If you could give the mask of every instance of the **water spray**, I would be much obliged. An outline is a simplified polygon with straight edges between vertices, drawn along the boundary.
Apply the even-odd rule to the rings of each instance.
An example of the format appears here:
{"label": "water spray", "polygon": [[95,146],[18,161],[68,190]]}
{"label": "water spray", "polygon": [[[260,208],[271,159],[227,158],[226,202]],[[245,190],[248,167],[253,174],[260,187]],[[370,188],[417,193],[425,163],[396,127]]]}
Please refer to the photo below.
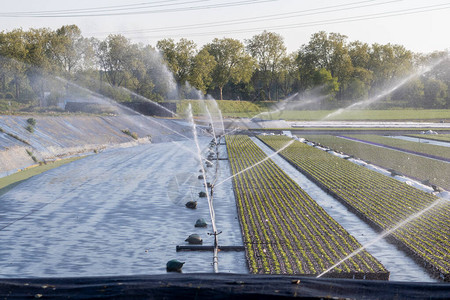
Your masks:
{"label": "water spray", "polygon": [[128,93],[138,98],[139,99],[157,106],[158,107],[170,113],[172,116],[179,117],[179,115],[171,110],[158,103],[147,98],[132,91],[124,87],[119,87]]}
{"label": "water spray", "polygon": [[[197,152],[194,151],[190,149],[182,144],[179,143],[175,141],[172,141],[172,143],[183,149],[192,154],[196,156],[197,156]],[[210,160],[209,160],[206,158],[202,157],[203,161],[213,164],[215,164]]]}
{"label": "water spray", "polygon": [[165,125],[161,122],[156,121],[156,119],[152,118],[148,118],[148,117],[125,106],[120,104],[115,101],[95,92],[88,89],[84,87],[78,85],[65,79],[58,76],[54,77],[60,81],[66,84],[70,85],[88,93],[94,96],[106,101],[113,106],[119,107],[120,108],[133,114],[136,114],[145,117],[149,120],[170,131],[188,140],[192,140],[192,139],[173,129]]}
{"label": "water spray", "polygon": [[277,154],[285,149],[295,142],[295,140],[292,140],[287,143],[281,148],[272,154],[268,156],[262,160],[250,166],[231,176],[216,184],[215,186],[218,186],[231,179],[238,175],[243,173],[262,163],[266,161]]}
{"label": "water spray", "polygon": [[404,226],[410,222],[418,218],[433,208],[439,205],[444,203],[448,203],[448,200],[440,198],[425,208],[418,212],[410,216],[393,227],[381,233],[379,236],[350,254],[332,266],[317,276],[316,278],[319,278],[326,274],[342,263],[356,255],[370,246],[376,243],[380,240],[388,236],[400,228]]}
{"label": "water spray", "polygon": [[212,204],[212,200],[209,193],[207,185],[205,168],[203,164],[203,161],[199,144],[197,134],[196,125],[193,118],[192,109],[190,102],[188,108],[188,119],[192,127],[193,134],[195,143],[197,150],[197,156],[200,164],[203,177],[204,186],[206,193],[207,200],[209,208],[210,215],[213,232],[212,235],[214,235],[214,245],[213,264],[214,272],[217,273],[219,272],[218,267],[218,232],[216,227],[215,218],[215,213]]}
{"label": "water spray", "polygon": [[207,106],[208,105],[205,105],[205,109],[209,117],[210,122],[211,126],[212,134],[215,142],[217,145],[217,138],[215,130],[214,122],[212,118],[211,114]]}
{"label": "water spray", "polygon": [[396,84],[392,87],[371,98],[366,100],[362,100],[352,104],[344,108],[341,108],[325,116],[322,120],[326,120],[331,118],[344,112],[344,111],[352,109],[357,107],[364,108],[378,101],[384,97],[392,93],[416,77],[424,74],[430,71],[440,64],[444,59],[441,59],[427,66],[424,66],[417,71],[410,75],[402,79]]}
{"label": "water spray", "polygon": [[217,102],[214,98],[210,97],[207,99],[212,102],[217,112],[218,113],[222,128],[222,135],[225,134],[225,129],[224,122],[221,110],[220,109]]}

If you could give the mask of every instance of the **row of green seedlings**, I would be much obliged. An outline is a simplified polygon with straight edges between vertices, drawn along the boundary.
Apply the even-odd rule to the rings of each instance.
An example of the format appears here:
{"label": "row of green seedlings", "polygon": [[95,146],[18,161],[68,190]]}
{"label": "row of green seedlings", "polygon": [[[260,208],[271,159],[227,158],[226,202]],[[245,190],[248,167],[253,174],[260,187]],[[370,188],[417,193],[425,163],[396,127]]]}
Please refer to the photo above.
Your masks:
{"label": "row of green seedlings", "polygon": [[[269,199],[272,199],[276,198],[277,200],[281,200],[278,197],[278,193],[273,194],[275,195],[269,195]],[[315,270],[312,268],[314,268],[310,261],[309,260],[309,265],[312,270]],[[327,243],[326,239],[325,241],[321,243],[324,244],[322,243],[326,244],[327,246],[331,246]],[[331,250],[331,252],[334,252],[334,249],[330,247],[329,247]],[[303,235],[303,240],[307,239],[304,236]],[[320,227],[322,227],[322,223],[320,223]],[[321,251],[323,251],[323,248],[320,248]],[[323,264],[320,265],[323,267]],[[290,227],[287,228],[290,229]],[[302,226],[305,227],[307,226]],[[313,226],[308,226],[311,227]],[[313,238],[314,240],[314,235]],[[317,242],[316,239],[315,241]],[[249,172],[251,172],[250,170]],[[279,203],[278,201],[277,203]],[[277,207],[276,205],[275,207]],[[348,269],[347,271],[349,271]],[[311,212],[310,213],[311,215]]]}
{"label": "row of green seedlings", "polygon": [[[181,272],[183,266],[185,262],[181,262],[175,259],[173,259],[167,262],[166,267],[167,272]],[[199,234],[195,233],[191,235],[184,241],[191,245],[203,245],[203,239]],[[214,140],[212,140],[209,145],[209,153],[207,159],[205,163],[205,167],[209,168],[214,165],[210,162],[213,158],[214,152],[213,148],[217,146]],[[200,218],[195,221],[194,228],[207,228],[207,223],[204,218]],[[186,208],[193,210],[197,209],[198,201],[194,200],[191,200],[185,203]],[[206,198],[207,196],[206,191],[200,191],[198,194],[199,198]],[[198,171],[203,174],[198,175],[198,179],[203,181],[204,179],[203,170],[201,169]],[[210,182],[207,182],[207,188],[213,188]]]}
{"label": "row of green seedlings", "polygon": [[[322,181],[328,189],[334,189],[338,195],[343,196],[351,201],[353,205],[362,211],[370,210],[374,210],[374,213],[380,217],[375,222],[381,227],[388,227],[405,219],[411,215],[425,208],[434,202],[437,198],[427,193],[424,193],[390,178],[385,176],[381,176],[377,173],[364,169],[363,174],[360,167],[353,164],[349,164],[345,167],[335,168],[336,163],[332,164],[328,164],[326,169],[322,168],[318,174],[322,176]],[[382,206],[377,206],[367,207],[358,197],[361,193],[356,193],[347,188],[343,188],[342,181],[346,187],[350,186],[359,191],[365,190],[366,196],[379,202],[384,202]],[[438,210],[435,214],[431,215],[426,221],[433,221],[435,227],[442,219],[442,210]],[[361,186],[361,177],[366,178],[365,185]],[[336,177],[340,180],[337,187]],[[448,241],[443,241],[444,244],[448,244]],[[334,174],[332,178],[328,175]],[[388,198],[390,201],[383,201]],[[417,191],[421,195],[416,195]],[[437,233],[442,235],[442,232]]]}
{"label": "row of green seedlings", "polygon": [[349,137],[355,138],[366,141],[371,142],[382,144],[388,146],[395,147],[420,153],[430,154],[436,156],[441,157],[450,158],[450,151],[444,151],[449,149],[445,148],[447,147],[424,143],[420,143],[399,139],[392,138],[384,136],[374,135],[359,134],[355,135],[349,135]]}
{"label": "row of green seedlings", "polygon": [[[406,185],[395,186],[385,185],[384,195],[389,195],[389,199],[397,199],[397,201],[389,201],[384,206],[389,208],[383,216],[382,212],[387,210],[380,207],[374,206],[370,209],[377,209],[376,215],[382,215],[378,220],[381,226],[393,220],[398,222],[412,214],[414,210],[412,206],[410,206],[411,202],[414,202],[415,206],[423,204],[423,199],[419,198],[416,196],[412,197],[403,191],[406,190],[412,191],[410,187]],[[342,187],[341,181],[346,183],[346,186],[352,186],[354,190],[355,188],[360,191],[364,188],[359,185],[354,185],[345,180],[351,177],[347,175],[352,171],[341,166],[335,169],[335,173],[342,172],[339,183],[335,180],[337,176],[330,178],[325,178],[329,180],[321,180],[325,183],[324,186],[329,189],[335,187],[336,183],[338,183],[339,187]],[[376,198],[380,196],[379,190],[374,192],[374,187],[370,187],[365,191],[369,196],[369,198]],[[337,193],[347,193],[347,197],[351,199],[355,197],[355,192],[349,192],[349,188],[341,188],[337,189]],[[383,187],[383,183],[377,182],[372,177],[371,182],[377,189],[381,189]],[[333,170],[325,169],[327,170],[322,169],[318,174],[323,176],[332,174]],[[354,199],[354,205],[362,204],[361,211],[365,208],[367,209],[358,199]],[[365,174],[361,174],[358,170],[353,177],[356,178],[361,176],[365,177]],[[431,218],[437,219],[436,222],[441,218],[434,214]],[[392,180],[389,182],[398,185],[398,181]],[[386,177],[377,175],[377,178],[387,179]],[[409,200],[409,202],[400,201],[405,198]],[[399,204],[404,207],[399,208],[397,204]],[[408,204],[407,208],[402,204]],[[332,181],[332,186],[329,185]],[[352,165],[350,166],[354,167],[356,166]]]}
{"label": "row of green seedlings", "polygon": [[356,156],[370,164],[374,164],[384,166],[394,165],[397,170],[389,169],[392,176],[398,175],[402,173],[421,179],[423,184],[429,185],[438,192],[439,186],[450,187],[450,180],[448,168],[448,163],[423,157],[407,154],[394,150],[381,148],[371,145],[327,135],[321,135],[319,136],[306,136],[307,138],[334,148],[336,152],[343,151],[352,154],[349,158]]}
{"label": "row of green seedlings", "polygon": [[[438,197],[407,185],[387,176],[380,174],[299,142],[295,142],[280,154],[327,192],[337,198],[378,230],[388,230],[412,215],[418,213],[431,205],[436,201],[441,201]],[[422,263],[427,266],[430,272],[441,279],[448,280],[450,271],[450,242],[448,236],[450,229],[450,202],[441,200],[442,205],[437,205],[425,214],[403,226],[393,233],[391,237],[398,244]],[[258,136],[262,141],[275,150],[280,149],[290,138],[281,136]]]}
{"label": "row of green seedlings", "polygon": [[[317,275],[360,247],[359,243],[336,222],[271,160],[267,160],[244,172],[234,177],[233,182],[244,239],[250,268],[252,273],[299,274]],[[243,170],[260,162],[267,157],[247,136],[228,136],[227,145],[232,174],[236,174]],[[376,278],[381,279],[388,277],[388,273],[378,261],[365,251],[334,269],[334,277],[336,273],[361,274],[377,273]]]}
{"label": "row of green seedlings", "polygon": [[277,195],[276,193],[275,196]]}

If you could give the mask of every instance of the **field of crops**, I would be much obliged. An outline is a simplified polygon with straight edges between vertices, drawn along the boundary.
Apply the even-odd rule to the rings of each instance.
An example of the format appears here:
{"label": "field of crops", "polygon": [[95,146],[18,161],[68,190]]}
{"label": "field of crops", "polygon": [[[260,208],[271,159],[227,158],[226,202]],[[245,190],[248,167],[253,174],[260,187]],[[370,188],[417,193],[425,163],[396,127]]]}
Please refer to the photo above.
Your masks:
{"label": "field of crops", "polygon": [[450,159],[450,148],[442,146],[420,143],[398,139],[377,135],[363,135],[358,134],[354,135],[344,135],[347,137],[354,138],[360,140],[366,141],[377,144],[404,150],[419,154],[419,155],[424,154],[432,156],[439,158]]}
{"label": "field of crops", "polygon": [[[391,178],[357,165],[341,158],[331,155],[326,152],[296,141],[280,153],[284,157],[303,173],[318,184],[323,189],[344,203],[361,217],[380,230],[388,230],[412,215],[416,214],[432,205],[436,204],[424,214],[395,231],[391,236],[397,244],[426,266],[431,273],[446,281],[450,281],[450,242],[448,233],[450,232],[450,203],[435,196],[421,191]],[[290,138],[283,136],[259,136],[261,140],[273,149],[280,149]]]}
{"label": "field of crops", "polygon": [[446,189],[450,189],[450,170],[448,163],[397,151],[378,147],[329,135],[312,135],[314,136],[305,135],[304,137],[311,141],[318,142],[337,151],[341,151],[347,154],[357,157],[388,169],[392,169],[402,174],[424,181],[428,180],[432,184],[442,187]]}
{"label": "field of crops", "polygon": [[[272,160],[268,159],[244,172],[240,172],[265,159],[267,155],[246,135],[226,136],[227,148],[232,174],[239,174],[233,178],[233,183],[240,220],[249,267],[251,272],[257,274],[294,274],[317,275],[362,246],[335,221],[279,167]],[[367,252],[364,251],[335,268],[329,275],[333,277],[387,279],[389,274],[382,265]]]}

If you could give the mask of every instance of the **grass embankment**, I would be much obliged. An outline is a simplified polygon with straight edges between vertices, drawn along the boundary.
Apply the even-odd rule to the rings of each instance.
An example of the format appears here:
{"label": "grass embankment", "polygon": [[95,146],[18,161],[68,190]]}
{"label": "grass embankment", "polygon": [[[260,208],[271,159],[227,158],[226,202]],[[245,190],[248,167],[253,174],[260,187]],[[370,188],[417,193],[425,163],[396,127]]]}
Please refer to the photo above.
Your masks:
{"label": "grass embankment", "polygon": [[309,140],[320,143],[332,149],[346,153],[370,162],[376,165],[381,166],[387,169],[392,169],[407,176],[424,181],[429,180],[430,183],[444,188],[450,190],[450,169],[448,163],[435,160],[393,150],[379,147],[328,135],[305,135],[304,137]]}
{"label": "grass embankment", "polygon": [[83,155],[78,157],[74,157],[58,160],[53,162],[49,162],[45,164],[38,165],[30,167],[18,172],[5,177],[0,178],[0,196],[13,188],[20,183],[36,175],[40,174],[44,172],[61,166],[68,163],[75,161],[84,157]]}
{"label": "grass embankment", "polygon": [[[296,141],[291,145],[279,153],[309,178],[315,182],[324,190],[339,200],[374,227],[381,231],[388,230],[395,227],[412,216],[418,216],[394,231],[390,235],[398,246],[405,250],[422,263],[434,275],[444,281],[450,281],[450,243],[448,236],[450,229],[450,203],[447,201],[398,181],[388,176],[383,175],[308,145]],[[290,139],[284,136],[258,136],[262,141],[275,150],[281,149]],[[423,216],[419,213],[427,211]]]}
{"label": "grass embankment", "polygon": [[[231,100],[217,100],[218,105],[223,115],[227,117],[239,117],[250,118],[255,117],[267,120],[276,120],[281,119],[295,121],[310,121],[323,120],[328,116],[337,110],[295,110],[283,109],[283,102],[277,102],[272,103],[262,102],[237,101]],[[450,109],[403,109],[381,110],[367,109],[365,110],[345,110],[337,114],[326,119],[328,121],[335,121],[339,120],[344,121],[420,121],[450,121]],[[213,102],[208,100],[204,101],[194,100],[183,100],[177,104],[177,112],[182,115],[186,110],[189,103],[192,105],[194,115],[206,114],[203,103],[207,103],[209,111],[214,112],[214,107]]]}
{"label": "grass embankment", "polygon": [[[257,114],[262,111],[262,108],[258,105],[252,102],[246,101],[220,100],[216,100],[218,106],[223,116],[232,117],[236,115],[244,115],[247,117],[251,117]],[[208,114],[204,108],[205,104],[212,115],[217,115],[217,110],[213,101],[207,100],[203,101],[197,100],[183,100],[177,103],[177,113],[183,115],[187,110],[189,104],[191,104],[192,110],[194,115],[203,115]]]}
{"label": "grass embankment", "polygon": [[[450,109],[418,110],[413,109],[385,110],[347,110],[325,119],[328,115],[334,112],[336,110],[286,110],[270,112],[270,108],[267,113],[257,116],[262,119],[273,120],[281,119],[293,121],[315,121],[319,120],[330,121],[407,121],[433,121],[450,120]],[[249,114],[243,113],[236,113],[232,116],[238,117],[249,117]]]}

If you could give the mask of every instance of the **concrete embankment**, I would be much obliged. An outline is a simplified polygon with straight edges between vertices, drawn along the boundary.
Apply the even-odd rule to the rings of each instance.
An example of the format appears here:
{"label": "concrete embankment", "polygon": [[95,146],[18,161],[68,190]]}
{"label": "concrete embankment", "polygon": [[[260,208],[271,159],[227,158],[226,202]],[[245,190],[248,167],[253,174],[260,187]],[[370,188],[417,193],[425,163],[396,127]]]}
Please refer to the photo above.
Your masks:
{"label": "concrete embankment", "polygon": [[[59,158],[111,148],[132,146],[143,143],[167,141],[182,138],[182,135],[189,135],[190,130],[170,120],[156,119],[140,115],[104,116],[73,115],[55,116],[20,116],[2,115],[0,119],[0,177],[4,176],[42,161],[54,160]],[[36,120],[29,123],[30,118]]]}

